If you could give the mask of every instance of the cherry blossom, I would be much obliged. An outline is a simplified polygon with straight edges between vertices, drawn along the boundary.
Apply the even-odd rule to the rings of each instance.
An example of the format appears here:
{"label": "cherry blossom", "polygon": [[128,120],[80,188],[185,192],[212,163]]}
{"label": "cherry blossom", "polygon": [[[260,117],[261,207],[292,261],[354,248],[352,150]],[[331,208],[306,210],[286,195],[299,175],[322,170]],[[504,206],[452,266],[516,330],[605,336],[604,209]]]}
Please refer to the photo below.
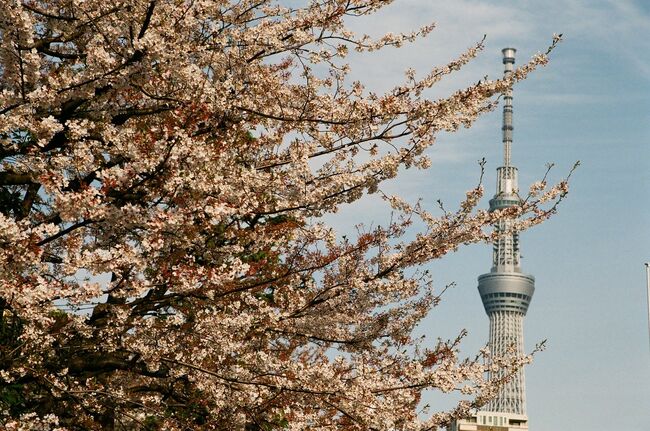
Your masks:
{"label": "cherry blossom", "polygon": [[[150,429],[269,430],[273,429],[432,430],[494,396],[498,382],[487,382],[483,376],[494,367],[513,372],[530,358],[487,358],[487,351],[470,360],[458,357],[458,339],[434,343],[413,338],[412,330],[441,298],[421,266],[465,244],[492,239],[491,226],[503,217],[517,217],[519,230],[548,218],[567,191],[567,183],[536,183],[522,206],[492,213],[476,208],[484,189],[479,185],[468,193],[457,209],[433,216],[418,205],[380,194],[399,216],[389,226],[361,229],[356,238],[342,238],[320,218],[368,193],[381,192],[381,184],[405,167],[425,169],[431,164],[424,153],[440,131],[458,131],[495,106],[499,95],[546,61],[550,51],[535,56],[506,79],[486,80],[437,100],[426,99],[423,92],[468,63],[484,48],[482,42],[418,79],[413,71],[385,94],[374,94],[347,78],[346,54],[402,46],[433,31],[433,24],[407,34],[388,33],[378,38],[354,34],[345,24],[354,17],[368,15],[391,2],[383,0],[331,0],[300,2],[209,0],[2,0],[0,18],[0,338],[0,423],[9,430]],[[461,391],[467,398],[451,411],[420,414],[424,390]],[[415,220],[421,221],[424,230],[406,237]]]}

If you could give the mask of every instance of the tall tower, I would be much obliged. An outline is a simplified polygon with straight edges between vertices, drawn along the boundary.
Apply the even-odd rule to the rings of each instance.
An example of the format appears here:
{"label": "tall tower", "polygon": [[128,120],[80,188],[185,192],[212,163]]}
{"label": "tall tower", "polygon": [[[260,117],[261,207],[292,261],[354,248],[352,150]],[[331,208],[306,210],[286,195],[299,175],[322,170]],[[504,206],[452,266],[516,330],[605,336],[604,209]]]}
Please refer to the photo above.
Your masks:
{"label": "tall tower", "polygon": [[[478,288],[486,312],[490,321],[490,336],[489,345],[493,355],[502,357],[510,352],[524,356],[523,329],[523,321],[534,292],[534,277],[521,273],[518,233],[513,230],[513,219],[499,221],[495,228],[498,236],[493,245],[492,267],[490,273],[484,274],[478,277]],[[511,151],[513,126],[512,89],[504,94],[502,131],[503,135],[504,157],[503,166],[497,168],[497,190],[495,195],[490,201],[490,212],[514,206],[520,205],[517,180],[517,168],[511,165]],[[512,414],[525,417],[526,413],[525,383],[523,368],[507,382],[503,385],[498,395],[488,406],[488,411]],[[513,71],[516,49],[506,47],[502,52],[506,78]],[[503,376],[496,375],[489,378],[498,378]]]}
{"label": "tall tower", "polygon": [[[490,322],[489,346],[493,356],[524,355],[523,322],[534,292],[534,277],[521,273],[519,246],[519,235],[513,228],[514,220],[506,219],[498,222],[495,226],[497,237],[493,245],[492,267],[491,272],[478,276],[478,289],[486,312]],[[523,369],[521,369],[502,386],[496,398],[474,416],[453,423],[451,429],[455,431],[474,430],[492,430],[507,431],[528,429],[528,420],[526,412],[525,382]],[[504,94],[502,133],[504,154],[503,165],[497,168],[497,182],[496,193],[490,201],[490,212],[522,204],[518,193],[517,168],[511,165],[511,152],[513,133],[513,122],[512,89]],[[512,48],[502,49],[505,78],[513,72],[516,50]],[[504,376],[500,373],[488,377],[492,379],[498,379]]]}

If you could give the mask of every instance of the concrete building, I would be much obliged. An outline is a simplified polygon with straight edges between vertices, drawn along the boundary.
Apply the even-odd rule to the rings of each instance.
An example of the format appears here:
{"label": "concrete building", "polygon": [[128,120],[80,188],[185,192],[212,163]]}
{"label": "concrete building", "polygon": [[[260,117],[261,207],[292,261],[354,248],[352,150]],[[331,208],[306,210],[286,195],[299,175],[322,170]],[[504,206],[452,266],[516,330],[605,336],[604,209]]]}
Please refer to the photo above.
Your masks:
{"label": "concrete building", "polygon": [[455,422],[451,429],[454,431],[518,431],[528,430],[528,420],[526,415],[520,415],[507,413],[488,411],[480,411],[468,418]]}
{"label": "concrete building", "polygon": [[[514,220],[508,219],[499,221],[495,228],[499,235],[493,246],[493,255],[491,271],[478,277],[478,289],[486,312],[490,322],[489,346],[493,356],[504,356],[510,354],[524,355],[523,324],[526,313],[534,292],[534,276],[523,274],[520,266],[519,235],[513,228]],[[452,424],[451,431],[477,431],[486,430],[503,431],[528,430],[528,419],[526,413],[526,397],[524,372],[522,368],[502,386],[497,396],[481,411],[470,417]],[[490,201],[490,212],[518,205],[522,202],[518,192],[517,168],[511,165],[511,153],[513,124],[512,89],[504,94],[502,131],[503,135],[504,158],[503,165],[497,169],[497,182],[496,193]],[[504,73],[506,77],[513,72],[516,49],[506,47],[503,51]],[[489,379],[500,379],[503,375],[489,375]]]}

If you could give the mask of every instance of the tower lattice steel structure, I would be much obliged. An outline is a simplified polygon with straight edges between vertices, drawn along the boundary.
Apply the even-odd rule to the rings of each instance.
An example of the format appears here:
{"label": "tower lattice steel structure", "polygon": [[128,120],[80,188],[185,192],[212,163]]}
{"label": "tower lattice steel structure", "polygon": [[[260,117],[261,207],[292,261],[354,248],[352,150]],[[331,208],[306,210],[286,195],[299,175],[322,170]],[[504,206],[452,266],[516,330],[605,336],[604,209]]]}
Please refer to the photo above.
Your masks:
{"label": "tower lattice steel structure", "polygon": [[[489,345],[493,356],[505,356],[513,353],[519,355],[524,355],[523,322],[534,291],[534,277],[521,273],[519,246],[519,235],[513,228],[514,220],[506,219],[498,222],[495,227],[498,235],[493,245],[493,258],[491,271],[478,277],[478,287],[484,307],[490,321]],[[513,124],[512,90],[508,90],[504,95],[502,132],[503,136],[504,155],[503,166],[497,168],[497,192],[490,201],[490,212],[521,204],[518,193],[517,168],[511,165],[511,155]],[[519,370],[509,381],[502,386],[498,395],[487,407],[487,411],[511,414],[526,417],[525,379],[523,370]],[[513,72],[516,49],[506,48],[502,50],[506,78]],[[490,375],[491,379],[503,377],[500,375]]]}

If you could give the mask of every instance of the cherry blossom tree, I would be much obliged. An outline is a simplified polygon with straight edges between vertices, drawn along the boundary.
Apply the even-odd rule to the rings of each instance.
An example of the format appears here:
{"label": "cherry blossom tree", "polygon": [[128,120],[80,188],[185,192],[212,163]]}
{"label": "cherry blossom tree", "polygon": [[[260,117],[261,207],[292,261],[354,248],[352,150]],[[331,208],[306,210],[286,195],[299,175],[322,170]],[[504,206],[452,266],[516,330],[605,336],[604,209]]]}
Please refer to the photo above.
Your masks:
{"label": "cherry blossom tree", "polygon": [[[358,82],[349,82],[345,54],[396,47],[430,33],[432,25],[408,34],[389,34],[376,39],[352,33],[345,24],[391,3],[384,0],[313,0],[293,8],[271,0],[1,0],[0,17],[0,422],[5,429],[167,429],[270,430],[274,429],[431,430],[487,400],[498,382],[485,382],[483,354],[471,361],[459,358],[456,340],[429,345],[413,339],[412,330],[440,299],[421,265],[465,244],[490,239],[490,226],[501,217],[519,217],[519,229],[546,219],[567,190],[566,184],[536,183],[521,207],[490,213],[476,209],[482,186],[469,191],[457,210],[436,216],[380,191],[381,182],[396,176],[400,168],[427,168],[425,151],[439,131],[455,131],[494,107],[499,94],[548,59],[540,53],[506,80],[483,81],[438,100],[428,100],[422,93],[478,55],[481,42],[449,63],[417,78],[413,71],[386,94],[371,94]],[[389,226],[361,229],[357,237],[341,239],[321,218],[369,193],[378,193],[397,214]],[[419,406],[423,390],[461,391],[469,396],[452,411],[423,415]],[[514,369],[529,359],[513,358],[489,365]],[[403,236],[416,218],[424,229],[407,241]]]}

